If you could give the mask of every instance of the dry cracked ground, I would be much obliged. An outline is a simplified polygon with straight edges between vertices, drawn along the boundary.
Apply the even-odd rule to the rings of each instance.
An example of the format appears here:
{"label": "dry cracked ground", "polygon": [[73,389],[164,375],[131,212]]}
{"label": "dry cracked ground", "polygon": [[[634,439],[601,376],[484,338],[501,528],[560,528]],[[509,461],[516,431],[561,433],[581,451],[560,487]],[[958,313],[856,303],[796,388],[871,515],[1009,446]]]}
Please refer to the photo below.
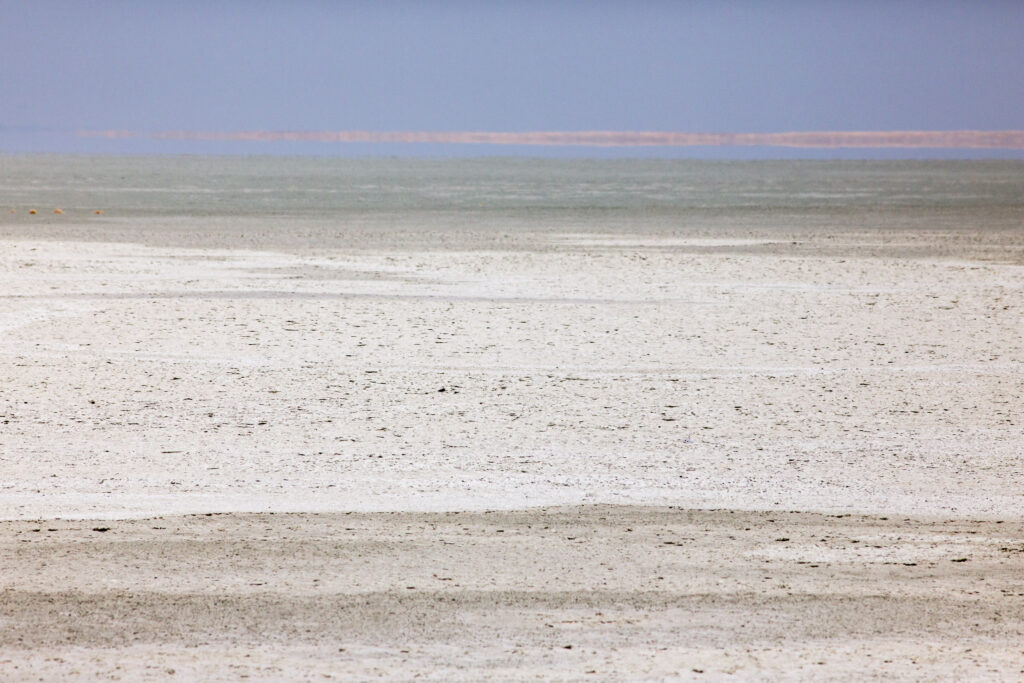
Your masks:
{"label": "dry cracked ground", "polygon": [[254,242],[207,221],[197,233],[175,224],[140,238],[114,216],[79,218],[67,215],[4,225],[0,264],[0,555],[0,678],[6,680],[469,679],[1013,679],[1024,677],[1024,555],[1022,239],[1019,226],[985,232],[964,229],[764,232],[745,228],[732,234],[592,233],[556,228],[538,234],[444,233],[434,245],[341,231],[316,249],[299,241]]}

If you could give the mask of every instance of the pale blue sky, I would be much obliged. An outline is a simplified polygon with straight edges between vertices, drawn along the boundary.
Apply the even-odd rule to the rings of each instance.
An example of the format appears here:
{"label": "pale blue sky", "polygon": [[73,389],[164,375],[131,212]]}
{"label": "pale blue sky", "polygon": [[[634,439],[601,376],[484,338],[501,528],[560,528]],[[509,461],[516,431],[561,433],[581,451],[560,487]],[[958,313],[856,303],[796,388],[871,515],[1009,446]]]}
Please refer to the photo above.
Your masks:
{"label": "pale blue sky", "polygon": [[[72,135],[78,129],[235,131],[240,130],[644,130],[756,132],[817,130],[1024,129],[1024,2],[256,2],[57,2],[0,0],[0,150],[360,153],[445,153],[436,146],[333,145],[321,143],[208,143],[147,140],[83,140]],[[694,155],[684,148],[669,154]]]}

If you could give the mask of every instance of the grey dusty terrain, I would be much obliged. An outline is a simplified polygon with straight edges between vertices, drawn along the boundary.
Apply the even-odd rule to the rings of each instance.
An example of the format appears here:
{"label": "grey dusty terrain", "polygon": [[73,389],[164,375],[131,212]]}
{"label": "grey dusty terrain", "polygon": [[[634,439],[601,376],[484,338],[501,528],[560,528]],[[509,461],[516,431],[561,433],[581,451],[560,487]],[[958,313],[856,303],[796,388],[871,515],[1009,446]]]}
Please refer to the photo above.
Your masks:
{"label": "grey dusty terrain", "polygon": [[0,679],[238,680],[409,679],[996,679],[1024,678],[1024,231],[1020,166],[554,166],[477,162],[404,172],[397,162],[379,172],[405,189],[374,189],[375,169],[308,161],[250,162],[3,160],[10,204],[0,225]]}
{"label": "grey dusty terrain", "polygon": [[657,507],[590,506],[509,512],[203,515],[108,521],[3,522],[0,566],[6,586],[0,606],[0,666],[7,680],[90,678],[213,680],[399,678],[475,679],[540,678],[603,680],[681,678],[694,680],[760,677],[787,679],[1020,678],[1024,637],[1024,526],[1019,522],[981,522],[775,512],[697,511]]}

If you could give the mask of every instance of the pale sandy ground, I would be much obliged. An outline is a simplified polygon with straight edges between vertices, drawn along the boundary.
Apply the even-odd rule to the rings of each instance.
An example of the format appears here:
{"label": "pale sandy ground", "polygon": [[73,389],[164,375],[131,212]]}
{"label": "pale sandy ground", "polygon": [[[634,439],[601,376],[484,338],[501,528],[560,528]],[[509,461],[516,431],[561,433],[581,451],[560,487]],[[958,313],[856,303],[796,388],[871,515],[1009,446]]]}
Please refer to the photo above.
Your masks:
{"label": "pale sandy ground", "polygon": [[0,248],[0,516],[2,520],[0,678],[267,678],[645,678],[793,677],[1019,678],[1024,675],[1024,481],[1021,428],[1024,399],[1024,271],[1020,233],[871,233],[807,238],[796,245],[763,238],[545,233],[510,246],[480,238],[470,250],[366,244],[357,249],[238,249],[104,242],[79,225],[38,240],[25,228]]}
{"label": "pale sandy ground", "polygon": [[694,511],[656,507],[591,506],[505,512],[216,515],[101,522],[61,521],[1,523],[0,567],[6,588],[0,606],[0,668],[6,680],[79,677],[194,680],[371,678],[498,679],[568,679],[879,678],[1014,679],[1024,675],[1024,526],[1019,522],[975,522],[774,512]]}

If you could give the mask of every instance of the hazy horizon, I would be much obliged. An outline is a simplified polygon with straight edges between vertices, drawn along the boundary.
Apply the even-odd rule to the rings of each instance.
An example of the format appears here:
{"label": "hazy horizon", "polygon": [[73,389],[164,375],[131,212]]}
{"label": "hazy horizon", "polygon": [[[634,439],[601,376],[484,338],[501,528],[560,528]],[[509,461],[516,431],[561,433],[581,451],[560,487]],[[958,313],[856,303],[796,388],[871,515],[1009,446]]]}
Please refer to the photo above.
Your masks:
{"label": "hazy horizon", "polygon": [[[299,131],[260,136],[253,131],[223,132],[160,131],[155,133],[135,132],[114,136],[111,131],[36,131],[12,143],[0,127],[0,155],[153,156],[300,157],[347,158],[419,158],[423,159],[468,158],[607,159],[651,159],[713,161],[859,161],[1024,160],[1024,149],[1008,147],[865,145],[846,146],[765,144],[696,144],[658,145],[559,143],[445,142],[395,140],[391,141],[328,139],[345,137],[346,131]],[[396,135],[393,131],[355,131],[381,137]],[[428,136],[447,133],[418,131],[413,133]],[[1023,137],[1022,131],[1005,131]]]}
{"label": "hazy horizon", "polygon": [[[482,150],[461,140],[407,141],[252,138],[253,131],[283,131],[298,134],[363,131],[382,136],[404,131],[434,135],[461,131],[516,135],[534,132],[638,131],[724,135],[810,134],[825,131],[1024,131],[1024,41],[1019,40],[1024,4],[1011,2],[859,3],[685,3],[554,2],[541,5],[504,3],[318,2],[132,4],[110,0],[93,3],[0,1],[0,93],[0,152],[153,153],[476,156],[480,154],[724,158],[1024,158],[1020,149],[850,147],[819,149],[737,145],[576,147],[577,143],[522,149],[517,143]],[[134,131],[133,137],[82,137],[78,131]],[[182,130],[177,139],[153,136]]]}

